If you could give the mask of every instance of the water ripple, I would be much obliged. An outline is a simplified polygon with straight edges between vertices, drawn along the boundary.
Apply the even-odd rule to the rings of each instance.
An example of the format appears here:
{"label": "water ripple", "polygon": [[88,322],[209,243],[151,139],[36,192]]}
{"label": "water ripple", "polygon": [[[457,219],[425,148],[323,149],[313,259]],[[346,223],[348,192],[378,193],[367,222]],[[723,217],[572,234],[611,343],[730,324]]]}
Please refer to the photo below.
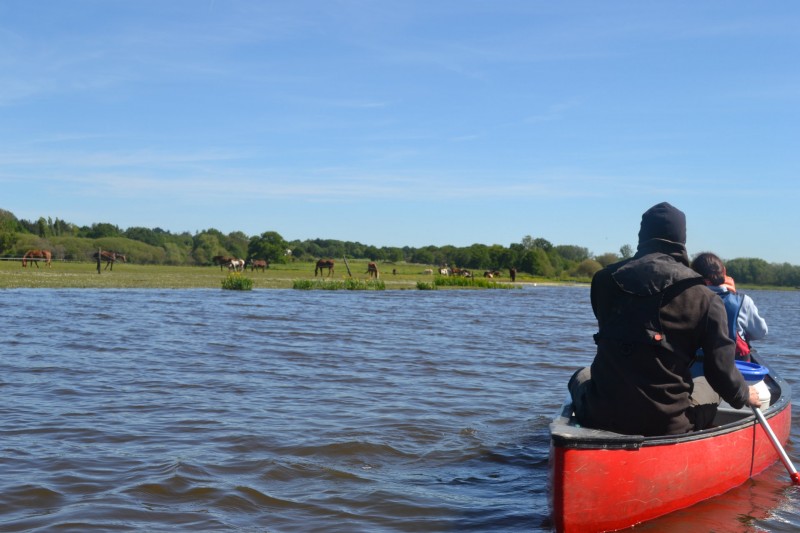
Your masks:
{"label": "water ripple", "polygon": [[[231,294],[217,290],[0,290],[6,352],[0,360],[0,385],[4,394],[4,413],[0,421],[0,531],[477,531],[545,531],[551,528],[547,505],[548,423],[566,394],[565,382],[574,369],[592,361],[594,324],[585,286],[504,291],[376,291],[371,293],[275,290]],[[788,315],[770,322],[770,339],[763,346],[781,354],[775,364],[792,373],[795,323]],[[776,495],[779,508],[756,519],[758,526],[779,532],[782,519],[796,526],[795,493]],[[800,308],[797,296],[763,293],[756,300],[770,321],[774,312],[793,313]],[[36,308],[15,303],[31,297],[51,311],[45,321]]]}

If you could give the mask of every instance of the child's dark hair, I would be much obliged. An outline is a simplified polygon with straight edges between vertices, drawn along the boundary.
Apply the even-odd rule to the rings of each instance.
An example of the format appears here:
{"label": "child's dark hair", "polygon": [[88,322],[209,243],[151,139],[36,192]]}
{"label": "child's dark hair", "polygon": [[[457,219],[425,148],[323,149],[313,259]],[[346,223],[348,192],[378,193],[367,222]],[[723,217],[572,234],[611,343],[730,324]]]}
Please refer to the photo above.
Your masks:
{"label": "child's dark hair", "polygon": [[721,259],[715,254],[708,252],[704,252],[695,257],[691,264],[691,268],[701,275],[713,285],[722,285],[725,280],[725,268]]}

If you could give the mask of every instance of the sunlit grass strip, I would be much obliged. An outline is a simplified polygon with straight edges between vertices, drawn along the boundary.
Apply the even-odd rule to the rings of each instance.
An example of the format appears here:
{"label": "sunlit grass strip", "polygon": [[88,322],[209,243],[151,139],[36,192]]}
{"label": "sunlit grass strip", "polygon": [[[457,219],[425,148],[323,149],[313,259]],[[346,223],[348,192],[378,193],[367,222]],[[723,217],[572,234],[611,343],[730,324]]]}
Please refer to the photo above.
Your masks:
{"label": "sunlit grass strip", "polygon": [[418,281],[415,287],[419,290],[436,290],[437,288],[436,284],[433,282]]}
{"label": "sunlit grass strip", "polygon": [[494,289],[509,289],[516,288],[515,284],[499,283],[486,278],[472,278],[457,276],[438,276],[434,278],[433,283],[436,287],[456,287],[471,288]]}
{"label": "sunlit grass strip", "polygon": [[302,279],[294,280],[293,285],[293,289],[306,290],[385,290],[385,283],[381,280],[362,280],[353,278],[349,278],[342,281],[334,280],[308,280]]}
{"label": "sunlit grass strip", "polygon": [[235,272],[230,274],[222,280],[222,289],[227,290],[252,290],[253,286],[253,280],[244,276],[240,273]]}

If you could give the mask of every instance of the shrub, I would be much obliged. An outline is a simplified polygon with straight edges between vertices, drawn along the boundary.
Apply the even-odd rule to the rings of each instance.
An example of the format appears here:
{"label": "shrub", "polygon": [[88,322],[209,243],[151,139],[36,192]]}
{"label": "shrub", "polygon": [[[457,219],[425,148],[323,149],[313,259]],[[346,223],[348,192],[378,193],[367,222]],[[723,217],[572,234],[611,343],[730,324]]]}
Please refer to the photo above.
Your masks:
{"label": "shrub", "polygon": [[229,274],[226,278],[222,280],[222,289],[227,290],[251,290],[253,287],[253,280],[244,276],[239,273],[234,272]]}

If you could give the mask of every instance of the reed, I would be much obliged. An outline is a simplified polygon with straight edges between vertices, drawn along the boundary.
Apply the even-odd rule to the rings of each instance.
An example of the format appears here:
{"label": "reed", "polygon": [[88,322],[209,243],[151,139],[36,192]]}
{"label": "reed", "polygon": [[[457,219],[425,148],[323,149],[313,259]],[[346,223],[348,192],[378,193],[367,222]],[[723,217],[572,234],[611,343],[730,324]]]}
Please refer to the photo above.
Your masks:
{"label": "reed", "polygon": [[520,287],[514,285],[492,281],[486,278],[475,278],[456,276],[438,276],[433,279],[433,284],[437,287],[475,288],[486,289],[510,289]]}
{"label": "reed", "polygon": [[380,280],[364,280],[353,278],[348,278],[343,280],[312,280],[302,279],[294,280],[293,285],[293,289],[304,290],[385,290],[386,286],[384,281]]}

